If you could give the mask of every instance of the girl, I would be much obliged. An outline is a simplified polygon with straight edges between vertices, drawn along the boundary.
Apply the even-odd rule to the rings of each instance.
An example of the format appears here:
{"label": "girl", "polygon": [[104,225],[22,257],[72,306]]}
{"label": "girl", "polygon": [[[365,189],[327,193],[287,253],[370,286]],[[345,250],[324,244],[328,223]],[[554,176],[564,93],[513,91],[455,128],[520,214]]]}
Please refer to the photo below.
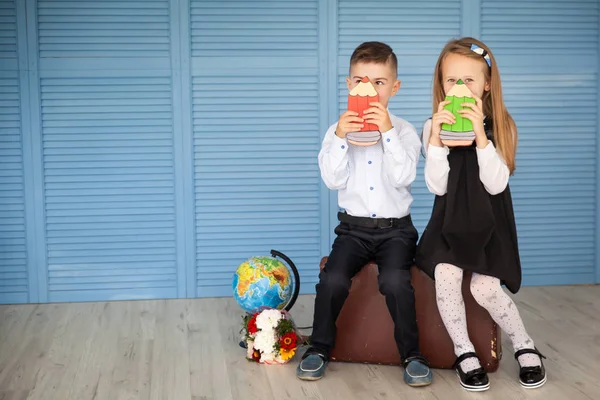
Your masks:
{"label": "girl", "polygon": [[[463,387],[471,391],[481,391],[489,389],[489,380],[468,337],[464,303],[461,291],[463,271],[472,271],[470,289],[476,301],[487,310],[495,321],[510,336],[520,368],[520,384],[526,388],[538,388],[546,382],[545,369],[541,359],[545,357],[538,352],[526,331],[515,304],[501,288],[502,283],[513,293],[518,292],[521,281],[521,270],[512,202],[508,182],[509,175],[514,172],[517,132],[515,124],[503,102],[500,75],[493,56],[488,47],[478,40],[468,37],[449,42],[442,51],[435,67],[433,89],[433,117],[426,122],[423,131],[423,145],[426,155],[425,178],[429,190],[436,195],[431,218],[418,246],[416,258],[417,265],[435,280],[437,305],[445,326],[453,342],[457,359],[454,365]],[[459,114],[472,122],[475,139],[473,145],[447,148],[443,145],[440,138],[443,123],[454,124],[456,117],[443,107],[451,102],[443,100],[454,85],[464,83],[474,96],[477,104],[463,103]]]}

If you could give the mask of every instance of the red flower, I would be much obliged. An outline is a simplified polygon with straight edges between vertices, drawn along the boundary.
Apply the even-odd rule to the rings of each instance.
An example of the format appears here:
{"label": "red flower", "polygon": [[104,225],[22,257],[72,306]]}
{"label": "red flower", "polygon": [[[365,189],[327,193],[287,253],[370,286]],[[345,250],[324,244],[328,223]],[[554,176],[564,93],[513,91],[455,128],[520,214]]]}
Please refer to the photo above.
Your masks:
{"label": "red flower", "polygon": [[258,329],[256,323],[256,318],[257,314],[256,314],[252,316],[248,322],[248,325],[247,330],[249,334],[254,334],[256,333]]}
{"label": "red flower", "polygon": [[291,350],[296,348],[297,344],[297,338],[298,340],[296,333],[292,332],[290,332],[281,337],[280,342],[280,347],[285,350]]}

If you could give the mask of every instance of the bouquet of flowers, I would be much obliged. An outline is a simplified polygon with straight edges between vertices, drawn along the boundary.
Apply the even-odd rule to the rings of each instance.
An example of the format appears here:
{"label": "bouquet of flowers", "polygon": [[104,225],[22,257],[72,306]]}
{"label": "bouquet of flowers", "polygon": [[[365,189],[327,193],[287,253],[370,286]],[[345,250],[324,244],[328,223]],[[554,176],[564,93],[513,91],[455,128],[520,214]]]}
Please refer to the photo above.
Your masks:
{"label": "bouquet of flowers", "polygon": [[285,311],[274,309],[265,309],[254,314],[249,314],[243,317],[243,323],[242,334],[247,350],[247,359],[256,362],[268,364],[283,364],[288,362],[294,355],[298,346],[298,336],[293,322],[289,314]]}

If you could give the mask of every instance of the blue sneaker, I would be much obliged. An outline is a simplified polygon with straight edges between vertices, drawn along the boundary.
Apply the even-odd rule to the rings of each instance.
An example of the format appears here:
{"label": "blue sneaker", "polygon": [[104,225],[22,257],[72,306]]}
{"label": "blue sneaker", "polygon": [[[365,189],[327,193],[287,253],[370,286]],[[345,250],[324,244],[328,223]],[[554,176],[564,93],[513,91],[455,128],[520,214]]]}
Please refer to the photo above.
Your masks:
{"label": "blue sneaker", "polygon": [[406,358],[403,363],[405,369],[404,372],[404,379],[405,383],[412,387],[418,387],[427,386],[431,384],[433,380],[433,375],[428,365],[427,360],[419,356]]}
{"label": "blue sneaker", "polygon": [[324,356],[318,353],[311,353],[304,356],[298,365],[297,370],[297,377],[302,380],[306,380],[313,381],[321,379],[324,375],[325,370],[327,365],[327,361]]}

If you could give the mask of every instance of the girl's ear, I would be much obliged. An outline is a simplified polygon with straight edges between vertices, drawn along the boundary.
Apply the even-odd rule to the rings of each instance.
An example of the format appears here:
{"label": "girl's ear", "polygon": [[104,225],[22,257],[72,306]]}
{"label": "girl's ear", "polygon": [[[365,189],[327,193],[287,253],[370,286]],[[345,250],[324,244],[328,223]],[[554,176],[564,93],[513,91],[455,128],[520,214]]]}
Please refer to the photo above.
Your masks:
{"label": "girl's ear", "polygon": [[484,90],[487,91],[489,91],[491,87],[490,82],[491,81],[487,80],[484,86]]}

